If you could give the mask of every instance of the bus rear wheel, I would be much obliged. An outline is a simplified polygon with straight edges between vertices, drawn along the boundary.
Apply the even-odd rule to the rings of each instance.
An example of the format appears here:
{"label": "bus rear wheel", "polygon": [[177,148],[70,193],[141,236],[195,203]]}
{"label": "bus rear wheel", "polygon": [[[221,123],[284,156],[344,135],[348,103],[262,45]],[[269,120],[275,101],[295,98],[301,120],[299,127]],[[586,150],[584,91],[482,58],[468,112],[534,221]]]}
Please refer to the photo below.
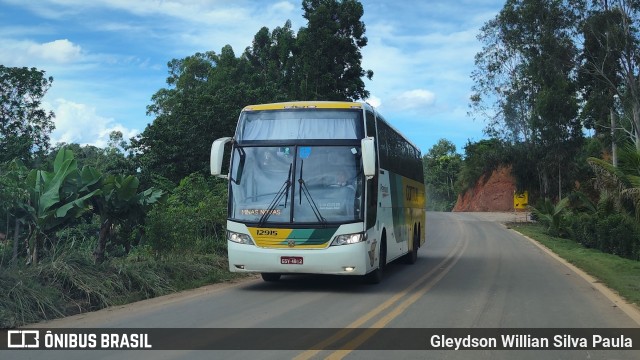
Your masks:
{"label": "bus rear wheel", "polygon": [[280,280],[281,276],[281,274],[277,273],[261,273],[261,276],[264,281],[269,282],[275,282]]}
{"label": "bus rear wheel", "polygon": [[412,250],[407,253],[404,257],[404,262],[407,264],[414,264],[417,260],[418,256],[419,242],[418,237],[415,233],[414,235],[412,247]]}

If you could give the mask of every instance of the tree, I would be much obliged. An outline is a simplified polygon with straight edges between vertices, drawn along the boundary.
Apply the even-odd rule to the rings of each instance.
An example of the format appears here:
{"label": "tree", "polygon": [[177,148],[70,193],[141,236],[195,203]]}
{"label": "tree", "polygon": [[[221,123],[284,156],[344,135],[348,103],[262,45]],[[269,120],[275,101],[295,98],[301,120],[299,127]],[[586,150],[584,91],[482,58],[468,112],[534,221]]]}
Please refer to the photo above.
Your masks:
{"label": "tree", "polygon": [[426,185],[429,209],[434,210],[451,210],[455,204],[457,193],[455,190],[455,186],[462,164],[462,159],[461,155],[456,153],[456,148],[454,144],[445,139],[440,139],[428,152],[423,158],[423,162],[425,171],[425,181]]}
{"label": "tree", "polygon": [[510,160],[506,155],[505,143],[496,138],[481,140],[475,143],[469,141],[464,148],[465,154],[457,180],[456,188],[463,192],[475,186],[478,181],[489,177],[489,175],[501,165],[503,165]]}
{"label": "tree", "polygon": [[252,85],[258,88],[262,88],[266,96],[264,101],[274,102],[295,99],[292,95],[296,93],[294,75],[298,68],[297,60],[299,51],[296,36],[291,27],[291,23],[288,19],[283,27],[276,27],[271,33],[267,27],[261,28],[255,36],[251,46],[246,49],[243,55],[249,62],[253,76]]}
{"label": "tree", "polygon": [[608,137],[610,128],[609,122],[610,110],[614,108],[614,98],[622,80],[621,76],[620,61],[622,50],[621,46],[623,37],[621,26],[622,21],[620,12],[606,8],[601,11],[596,9],[585,18],[581,27],[584,42],[582,52],[580,56],[582,61],[578,78],[581,89],[586,102],[582,112],[586,127],[595,129],[598,133]]}
{"label": "tree", "polygon": [[[615,107],[614,96],[618,95],[624,107],[630,109],[631,115],[627,124],[622,127],[630,139],[635,143],[636,149],[640,150],[640,82],[638,78],[640,74],[640,37],[638,33],[638,21],[640,13],[640,6],[636,1],[628,0],[614,0],[609,3],[605,2],[603,7],[596,6],[585,22],[584,31],[585,40],[583,72],[588,79],[585,88],[591,107],[600,110],[600,119],[605,118],[602,113],[607,109],[613,116]],[[596,121],[596,125],[602,125],[602,121]]]}
{"label": "tree", "polygon": [[180,60],[173,59],[169,64],[170,75],[166,82],[173,88],[159,90],[152,97],[153,103],[146,108],[149,115],[155,115],[154,121],[139,135],[131,141],[131,148],[136,155],[137,166],[141,168],[143,177],[149,177],[153,174],[169,180],[176,184],[185,176],[191,173],[205,170],[208,165],[208,155],[212,140],[233,134],[238,115],[243,106],[258,100],[261,89],[251,85],[251,75],[247,59],[236,57],[231,47],[226,45],[219,55],[214,52],[199,53]]}
{"label": "tree", "polygon": [[9,238],[11,222],[13,219],[13,234],[12,261],[16,260],[18,256],[18,244],[21,233],[21,226],[24,222],[28,214],[29,207],[28,203],[29,199],[29,193],[26,187],[25,180],[29,171],[20,160],[14,159],[0,171],[0,211],[6,215],[6,229],[5,234]]}
{"label": "tree", "polygon": [[364,25],[360,20],[363,13],[362,5],[356,0],[306,0],[302,3],[308,25],[299,30],[295,37],[289,21],[271,32],[265,26],[259,30],[250,46],[238,58],[229,44],[222,48],[220,54],[211,51],[169,61],[168,88],[158,90],[152,97],[152,104],[148,106],[147,113],[156,117],[141,134],[131,141],[131,149],[136,155],[136,166],[142,170],[141,178],[146,184],[153,177],[176,184],[184,177],[195,172],[204,172],[208,165],[211,142],[216,138],[233,135],[240,110],[248,104],[293,100],[353,100],[366,98],[369,94],[364,88],[362,76],[372,77],[373,72],[362,70],[360,49],[367,44]]}
{"label": "tree", "polygon": [[364,36],[365,30],[365,24],[360,20],[363,14],[363,8],[361,2],[354,0],[303,0],[302,5],[304,12],[303,16],[308,22],[307,26],[300,29],[298,33],[298,47],[300,51],[298,62],[298,72],[295,77],[299,85],[299,91],[294,98],[309,100],[349,100],[366,99],[370,94],[365,88],[362,76],[372,79],[373,71],[362,69],[361,64],[362,57],[360,49],[367,45],[368,39]]}
{"label": "tree", "polygon": [[[582,142],[582,126],[577,115],[578,106],[574,75],[576,68],[577,51],[573,41],[575,33],[575,15],[570,4],[561,1],[541,0],[508,0],[498,15],[483,27],[480,39],[486,41],[484,48],[476,57],[477,70],[473,73],[475,93],[472,97],[472,107],[482,113],[491,108],[494,116],[489,123],[488,134],[502,138],[512,143],[525,142],[538,157],[534,165],[539,175],[538,183],[540,193],[547,195],[556,189],[560,198],[564,187],[569,186],[571,163]],[[485,104],[492,99],[496,99],[494,103]]]}
{"label": "tree", "polygon": [[53,112],[47,112],[41,108],[41,101],[53,81],[52,77],[45,77],[45,72],[32,68],[7,67],[0,64],[0,163],[7,162],[17,158],[28,164],[34,159],[34,155],[44,155],[49,148],[49,135],[54,128],[53,120],[54,116]]}
{"label": "tree", "polygon": [[110,134],[110,139],[107,148],[101,148],[91,145],[82,145],[75,143],[68,144],[66,143],[57,143],[51,150],[44,163],[48,164],[52,164],[56,155],[61,148],[65,148],[72,151],[79,167],[88,166],[95,168],[99,173],[120,174],[130,174],[136,172],[135,164],[131,156],[126,156],[122,149],[129,147],[122,138],[122,132],[115,131]]}

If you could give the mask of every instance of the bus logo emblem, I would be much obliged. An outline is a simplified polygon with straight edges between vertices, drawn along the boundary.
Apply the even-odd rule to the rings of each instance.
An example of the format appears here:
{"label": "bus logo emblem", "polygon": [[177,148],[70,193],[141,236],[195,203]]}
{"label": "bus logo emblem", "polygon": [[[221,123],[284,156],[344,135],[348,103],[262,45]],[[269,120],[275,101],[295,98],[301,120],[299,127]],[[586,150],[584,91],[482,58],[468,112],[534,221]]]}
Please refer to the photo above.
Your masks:
{"label": "bus logo emblem", "polygon": [[295,240],[288,240],[287,244],[288,244],[289,247],[295,247],[296,243],[295,244]]}

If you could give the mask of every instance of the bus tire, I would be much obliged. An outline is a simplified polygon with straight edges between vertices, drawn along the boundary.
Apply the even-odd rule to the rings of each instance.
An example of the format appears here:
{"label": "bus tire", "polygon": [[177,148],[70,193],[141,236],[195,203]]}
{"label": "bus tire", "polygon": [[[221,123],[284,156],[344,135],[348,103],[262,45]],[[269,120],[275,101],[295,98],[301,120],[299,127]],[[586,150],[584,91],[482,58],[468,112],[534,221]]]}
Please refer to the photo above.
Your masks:
{"label": "bus tire", "polygon": [[378,284],[381,282],[386,264],[386,243],[384,239],[380,246],[380,254],[378,262],[378,267],[374,270],[364,276],[364,282],[367,284]]}
{"label": "bus tire", "polygon": [[276,282],[280,280],[281,276],[281,274],[277,273],[261,273],[261,275],[262,279],[266,282]]}
{"label": "bus tire", "polygon": [[414,233],[413,241],[412,250],[407,253],[404,257],[404,262],[407,264],[414,264],[417,260],[418,256],[419,242],[417,234]]}

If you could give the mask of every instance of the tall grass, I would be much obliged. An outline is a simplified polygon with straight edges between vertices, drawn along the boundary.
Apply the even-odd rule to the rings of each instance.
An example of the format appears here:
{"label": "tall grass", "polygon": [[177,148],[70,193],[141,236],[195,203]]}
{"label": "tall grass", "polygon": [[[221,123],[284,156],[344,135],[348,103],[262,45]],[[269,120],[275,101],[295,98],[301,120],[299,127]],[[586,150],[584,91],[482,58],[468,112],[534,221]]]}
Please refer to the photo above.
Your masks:
{"label": "tall grass", "polygon": [[230,279],[234,276],[227,271],[227,263],[225,258],[215,254],[175,254],[165,258],[143,255],[135,251],[127,257],[114,259],[98,265],[94,264],[89,254],[70,250],[61,252],[54,257],[46,259],[36,266],[14,265],[0,270],[0,291],[3,295],[0,299],[0,328],[10,328],[41,321],[159,296],[176,291]]}
{"label": "tall grass", "polygon": [[0,269],[0,291],[4,294],[0,298],[0,328],[12,327],[41,320],[64,315],[64,309],[66,301],[64,294],[52,288],[42,284],[37,277],[37,273],[30,271],[26,271],[23,269],[14,268],[12,269]]}

